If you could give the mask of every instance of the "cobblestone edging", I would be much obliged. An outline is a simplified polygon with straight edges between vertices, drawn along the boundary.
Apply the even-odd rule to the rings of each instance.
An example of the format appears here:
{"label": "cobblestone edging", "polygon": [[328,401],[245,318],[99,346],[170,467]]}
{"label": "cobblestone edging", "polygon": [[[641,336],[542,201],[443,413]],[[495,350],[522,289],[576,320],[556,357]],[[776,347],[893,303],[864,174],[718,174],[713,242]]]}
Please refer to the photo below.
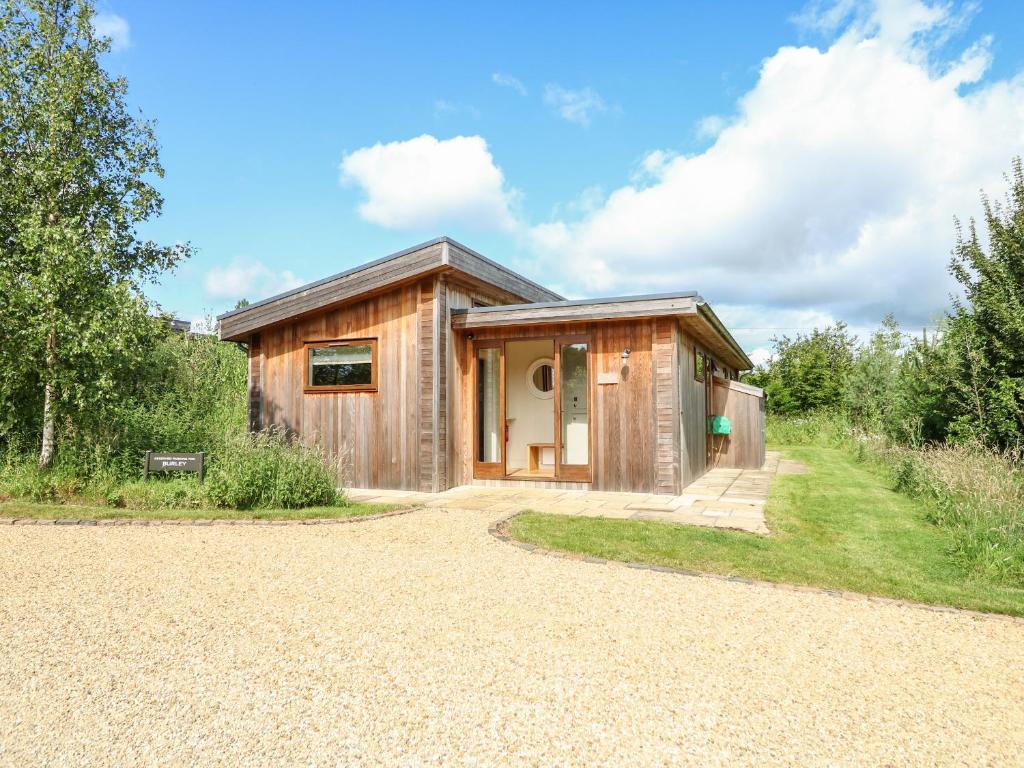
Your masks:
{"label": "cobblestone edging", "polygon": [[1017,617],[1003,614],[989,613],[945,606],[931,605],[900,599],[877,596],[826,588],[771,582],[739,576],[731,576],[672,567],[586,556],[564,551],[548,549],[516,539],[509,533],[507,523],[521,513],[515,512],[502,517],[491,524],[488,531],[492,537],[530,553],[600,565],[615,565],[641,570],[647,570],[684,576],[713,579],[750,585],[764,586],[786,591],[819,594],[847,600],[885,604],[942,613],[958,614],[979,620],[995,620],[1024,626],[1024,617]]}
{"label": "cobblestone edging", "polygon": [[365,522],[409,514],[418,508],[412,507],[373,515],[335,518],[286,519],[282,520],[248,519],[154,519],[120,518],[101,519],[73,518],[47,519],[6,517],[0,518],[0,525],[13,525],[17,526],[30,525],[93,526],[109,527],[114,526],[219,526],[236,525],[247,526],[320,525],[345,524]]}

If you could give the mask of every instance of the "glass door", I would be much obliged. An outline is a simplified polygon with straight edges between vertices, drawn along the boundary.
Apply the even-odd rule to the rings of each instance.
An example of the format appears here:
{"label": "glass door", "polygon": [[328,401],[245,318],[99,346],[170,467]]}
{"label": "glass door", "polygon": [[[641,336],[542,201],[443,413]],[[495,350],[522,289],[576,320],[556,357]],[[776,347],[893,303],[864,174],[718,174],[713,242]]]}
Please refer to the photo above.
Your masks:
{"label": "glass door", "polygon": [[590,409],[589,340],[585,337],[563,337],[556,340],[555,414],[556,418],[556,478],[565,480],[590,481],[591,444],[590,435]]}
{"label": "glass door", "polygon": [[504,361],[503,342],[477,342],[474,347],[474,476],[480,478],[502,478],[505,474],[505,452],[506,432],[505,421]]}

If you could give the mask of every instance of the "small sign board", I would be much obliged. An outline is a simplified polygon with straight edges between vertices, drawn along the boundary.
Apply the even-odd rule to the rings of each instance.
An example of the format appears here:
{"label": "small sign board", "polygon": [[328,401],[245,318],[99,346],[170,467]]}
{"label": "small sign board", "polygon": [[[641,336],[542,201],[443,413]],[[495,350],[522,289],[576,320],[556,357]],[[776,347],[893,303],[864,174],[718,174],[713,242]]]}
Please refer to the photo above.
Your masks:
{"label": "small sign board", "polygon": [[193,472],[198,473],[200,483],[204,480],[205,460],[205,452],[191,453],[176,453],[147,451],[145,457],[144,478],[148,479],[150,472]]}
{"label": "small sign board", "polygon": [[619,383],[619,376],[618,372],[611,371],[613,372],[598,372],[598,385],[615,384]]}

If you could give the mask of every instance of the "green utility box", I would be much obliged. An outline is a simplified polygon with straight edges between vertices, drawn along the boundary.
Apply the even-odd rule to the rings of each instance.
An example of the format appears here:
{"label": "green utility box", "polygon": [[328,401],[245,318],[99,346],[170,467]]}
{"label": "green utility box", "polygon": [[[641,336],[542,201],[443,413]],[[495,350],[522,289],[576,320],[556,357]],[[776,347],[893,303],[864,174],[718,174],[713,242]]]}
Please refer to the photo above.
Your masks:
{"label": "green utility box", "polygon": [[728,418],[721,416],[713,416],[708,418],[709,426],[709,432],[714,435],[727,435],[731,434],[731,424]]}

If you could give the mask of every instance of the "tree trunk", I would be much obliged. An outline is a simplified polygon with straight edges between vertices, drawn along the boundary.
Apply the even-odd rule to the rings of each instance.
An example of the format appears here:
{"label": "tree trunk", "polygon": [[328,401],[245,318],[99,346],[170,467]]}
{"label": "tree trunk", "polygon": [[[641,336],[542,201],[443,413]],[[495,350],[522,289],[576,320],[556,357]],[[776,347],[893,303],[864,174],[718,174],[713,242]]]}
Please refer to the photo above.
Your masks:
{"label": "tree trunk", "polygon": [[47,339],[47,360],[46,370],[47,380],[45,385],[44,398],[43,423],[41,449],[39,457],[39,466],[44,469],[52,466],[55,448],[55,418],[54,409],[55,390],[52,379],[53,373],[55,336],[52,332]]}

